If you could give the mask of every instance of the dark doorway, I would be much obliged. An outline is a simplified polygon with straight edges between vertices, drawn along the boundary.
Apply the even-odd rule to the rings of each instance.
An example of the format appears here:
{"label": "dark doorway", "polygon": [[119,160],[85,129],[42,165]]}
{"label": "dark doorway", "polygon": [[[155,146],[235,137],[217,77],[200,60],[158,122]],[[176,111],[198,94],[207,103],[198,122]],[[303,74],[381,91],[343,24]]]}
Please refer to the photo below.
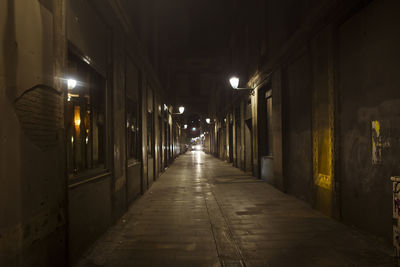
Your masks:
{"label": "dark doorway", "polygon": [[245,171],[248,172],[252,172],[253,165],[252,148],[252,119],[250,118],[245,121],[245,146]]}

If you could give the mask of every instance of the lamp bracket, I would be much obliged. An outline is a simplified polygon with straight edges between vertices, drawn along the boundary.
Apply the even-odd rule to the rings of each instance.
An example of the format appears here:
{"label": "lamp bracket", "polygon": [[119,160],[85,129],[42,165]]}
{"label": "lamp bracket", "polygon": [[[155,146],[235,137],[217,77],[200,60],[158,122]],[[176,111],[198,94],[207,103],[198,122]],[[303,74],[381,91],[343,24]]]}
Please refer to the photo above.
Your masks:
{"label": "lamp bracket", "polygon": [[250,90],[250,94],[254,96],[254,88],[235,88],[235,90]]}

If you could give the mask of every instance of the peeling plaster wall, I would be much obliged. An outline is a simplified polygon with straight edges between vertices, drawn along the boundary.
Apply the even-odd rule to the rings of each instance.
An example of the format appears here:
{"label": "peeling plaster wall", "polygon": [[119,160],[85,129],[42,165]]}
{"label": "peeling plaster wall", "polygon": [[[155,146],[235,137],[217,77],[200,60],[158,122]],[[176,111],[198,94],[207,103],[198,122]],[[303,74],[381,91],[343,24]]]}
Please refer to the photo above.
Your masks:
{"label": "peeling plaster wall", "polygon": [[[66,264],[58,259],[65,259],[66,251],[65,229],[66,183],[64,172],[64,146],[63,142],[62,97],[60,84],[54,74],[56,60],[63,62],[63,53],[55,55],[53,51],[63,51],[55,46],[61,44],[55,41],[55,36],[64,34],[53,30],[59,18],[53,16],[53,12],[36,1],[12,0],[14,1],[0,1],[0,120],[2,124],[0,128],[0,181],[2,185],[0,189],[0,266],[62,266]],[[57,12],[63,9],[61,0],[52,6]],[[30,106],[21,105],[22,102],[35,104]],[[51,128],[43,127],[50,122]]]}

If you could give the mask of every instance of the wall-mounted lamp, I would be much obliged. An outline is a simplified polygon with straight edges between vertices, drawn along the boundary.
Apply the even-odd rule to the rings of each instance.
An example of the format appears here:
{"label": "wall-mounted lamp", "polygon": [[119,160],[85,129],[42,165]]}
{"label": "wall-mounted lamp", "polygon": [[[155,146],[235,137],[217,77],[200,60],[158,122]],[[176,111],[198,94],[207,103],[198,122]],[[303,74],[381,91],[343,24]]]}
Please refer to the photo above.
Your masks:
{"label": "wall-mounted lamp", "polygon": [[186,123],[184,126],[184,129],[187,129],[188,125]]}
{"label": "wall-mounted lamp", "polygon": [[77,84],[77,81],[74,79],[69,79],[67,80],[68,90],[71,90],[75,88]]}
{"label": "wall-mounted lamp", "polygon": [[181,106],[178,108],[179,112],[177,113],[173,113],[171,114],[176,115],[183,114],[185,110],[186,109],[182,106]]}
{"label": "wall-mounted lamp", "polygon": [[192,131],[196,131],[196,127],[194,127],[193,126]]}
{"label": "wall-mounted lamp", "polygon": [[234,76],[229,79],[229,80],[231,87],[235,89],[236,90],[250,90],[251,95],[254,95],[254,88],[241,88],[237,87],[239,86],[239,78]]}
{"label": "wall-mounted lamp", "polygon": [[210,124],[211,121],[210,118],[206,118],[206,123],[209,124]]}

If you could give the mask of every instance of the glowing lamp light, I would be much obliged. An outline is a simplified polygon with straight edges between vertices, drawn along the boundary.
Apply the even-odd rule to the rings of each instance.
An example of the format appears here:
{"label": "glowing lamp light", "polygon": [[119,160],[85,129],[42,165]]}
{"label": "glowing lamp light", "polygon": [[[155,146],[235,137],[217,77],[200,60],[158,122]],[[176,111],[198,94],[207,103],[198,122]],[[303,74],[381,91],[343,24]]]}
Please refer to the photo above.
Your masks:
{"label": "glowing lamp light", "polygon": [[75,106],[74,113],[74,121],[75,127],[78,127],[78,129],[81,123],[80,112],[80,106]]}
{"label": "glowing lamp light", "polygon": [[68,90],[71,90],[75,88],[77,84],[77,81],[73,79],[69,79],[67,80]]}
{"label": "glowing lamp light", "polygon": [[245,88],[241,88],[237,87],[239,86],[239,78],[234,76],[229,79],[229,80],[231,87],[236,90],[245,90],[250,92],[250,94],[254,96],[254,88],[249,88],[251,87]]}
{"label": "glowing lamp light", "polygon": [[193,126],[192,131],[196,131],[196,127],[194,127]]}
{"label": "glowing lamp light", "polygon": [[184,126],[184,129],[187,129],[188,125],[186,123]]}
{"label": "glowing lamp light", "polygon": [[185,108],[182,106],[179,107],[179,112],[182,114],[184,112]]}
{"label": "glowing lamp light", "polygon": [[237,89],[239,85],[239,78],[235,77],[231,77],[229,81],[230,81],[230,86],[231,84],[232,88]]}
{"label": "glowing lamp light", "polygon": [[206,123],[209,124],[210,124],[211,121],[210,118],[206,118]]}

